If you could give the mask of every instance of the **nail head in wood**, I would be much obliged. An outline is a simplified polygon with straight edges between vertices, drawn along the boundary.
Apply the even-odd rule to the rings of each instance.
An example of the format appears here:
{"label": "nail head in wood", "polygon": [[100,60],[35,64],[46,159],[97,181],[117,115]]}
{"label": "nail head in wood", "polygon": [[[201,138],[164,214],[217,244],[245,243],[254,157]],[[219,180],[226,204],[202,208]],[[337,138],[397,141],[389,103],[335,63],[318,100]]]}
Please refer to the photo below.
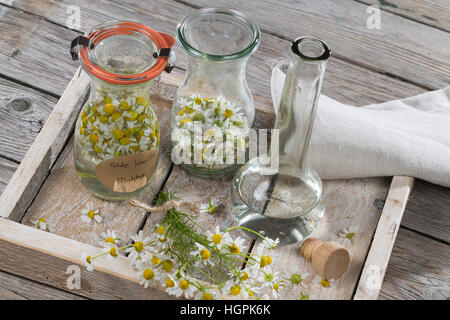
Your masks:
{"label": "nail head in wood", "polygon": [[319,239],[315,238],[309,238],[302,243],[301,251],[302,255],[308,260],[312,262],[313,269],[325,279],[336,279],[342,276],[348,268],[350,261],[350,256],[347,249],[335,242],[331,241],[323,242]]}

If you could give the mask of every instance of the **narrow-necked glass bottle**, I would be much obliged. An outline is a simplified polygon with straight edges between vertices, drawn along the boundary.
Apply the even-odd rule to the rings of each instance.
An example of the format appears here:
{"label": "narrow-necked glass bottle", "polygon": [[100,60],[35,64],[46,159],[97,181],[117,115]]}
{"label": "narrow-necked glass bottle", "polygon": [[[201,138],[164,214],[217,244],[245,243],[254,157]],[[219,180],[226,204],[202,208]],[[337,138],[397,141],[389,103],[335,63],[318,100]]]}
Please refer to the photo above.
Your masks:
{"label": "narrow-necked glass bottle", "polygon": [[280,106],[276,117],[275,128],[272,135],[270,151],[270,156],[261,156],[253,159],[240,169],[234,177],[231,196],[233,211],[239,225],[259,231],[272,238],[279,238],[282,245],[304,240],[314,229],[318,221],[322,218],[324,211],[324,204],[322,198],[322,183],[316,172],[305,163],[324,72],[330,53],[328,46],[322,40],[312,37],[302,37],[293,41],[291,49],[291,57],[284,85]]}
{"label": "narrow-necked glass bottle", "polygon": [[240,13],[232,10],[208,8],[199,10],[184,18],[177,27],[177,42],[185,51],[187,58],[187,68],[184,82],[179,88],[172,107],[171,136],[173,146],[171,159],[189,173],[205,178],[218,179],[230,176],[245,162],[245,156],[238,158],[238,151],[247,149],[248,132],[252,125],[255,113],[253,99],[246,82],[246,66],[248,58],[259,46],[260,32],[256,24]]}

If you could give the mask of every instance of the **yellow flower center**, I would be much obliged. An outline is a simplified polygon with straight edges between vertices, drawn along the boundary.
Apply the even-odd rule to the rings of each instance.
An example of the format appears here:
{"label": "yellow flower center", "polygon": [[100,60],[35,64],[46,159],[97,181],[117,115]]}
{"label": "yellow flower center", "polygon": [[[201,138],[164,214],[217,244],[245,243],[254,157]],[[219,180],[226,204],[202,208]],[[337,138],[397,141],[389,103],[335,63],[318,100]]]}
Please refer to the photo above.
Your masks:
{"label": "yellow flower center", "polygon": [[87,256],[86,258],[86,262],[90,264],[92,263],[92,257],[91,256]]}
{"label": "yellow flower center", "polygon": [[102,149],[95,145],[94,146],[93,148],[95,152],[100,153],[102,152]]}
{"label": "yellow flower center", "polygon": [[119,142],[121,145],[128,145],[131,141],[129,137],[123,137],[125,138],[121,138]]}
{"label": "yellow flower center", "polygon": [[202,103],[202,99],[200,97],[196,97],[195,99],[195,103],[201,105]]}
{"label": "yellow flower center", "polygon": [[273,285],[273,289],[276,291],[278,291],[279,287],[279,284],[278,283],[274,283]]}
{"label": "yellow flower center", "polygon": [[164,226],[160,226],[157,228],[157,232],[159,235],[163,235],[165,231],[165,230]]}
{"label": "yellow flower center", "polygon": [[236,286],[231,287],[230,292],[231,294],[236,296],[239,295],[240,291],[241,293],[241,289],[239,285],[234,285]]}
{"label": "yellow flower center", "polygon": [[109,104],[113,101],[112,100],[111,98],[107,96],[107,97],[104,98],[104,104]]}
{"label": "yellow flower center", "polygon": [[119,256],[118,255],[116,251],[116,247],[112,247],[109,252],[111,256],[115,257]]}
{"label": "yellow flower center", "polygon": [[161,261],[158,257],[157,258],[154,254],[151,260],[153,264],[157,265],[161,263]]}
{"label": "yellow flower center", "polygon": [[186,290],[188,289],[190,285],[188,281],[186,280],[182,280],[180,283],[180,287],[182,290]]}
{"label": "yellow flower center", "polygon": [[228,109],[227,107],[224,112],[224,116],[227,118],[230,118],[233,114],[232,110]]}
{"label": "yellow flower center", "polygon": [[213,298],[211,294],[209,293],[204,293],[202,296],[202,300],[213,300]]}
{"label": "yellow flower center", "polygon": [[124,101],[121,101],[119,105],[120,107],[121,108],[126,111],[130,110],[131,108],[131,107],[126,100],[122,100]]}
{"label": "yellow flower center", "polygon": [[143,278],[147,280],[150,280],[154,278],[154,271],[151,269],[145,269],[143,273]]}
{"label": "yellow flower center", "polygon": [[214,214],[216,211],[217,207],[215,206],[213,206],[209,208],[208,211],[209,214]]}
{"label": "yellow flower center", "polygon": [[136,251],[138,252],[142,252],[142,251],[144,247],[144,246],[143,242],[139,241],[136,241],[133,246]]}
{"label": "yellow flower center", "polygon": [[139,105],[144,105],[146,104],[146,100],[145,97],[137,97],[136,99],[136,103]]}
{"label": "yellow flower center", "polygon": [[162,265],[163,269],[167,272],[171,272],[173,267],[173,262],[170,260],[164,260],[162,263]]}
{"label": "yellow flower center", "polygon": [[216,244],[220,244],[222,240],[222,235],[218,233],[219,234],[214,234],[212,237],[212,241]]}
{"label": "yellow flower center", "polygon": [[110,104],[105,104],[104,107],[104,112],[109,115],[112,115],[115,111],[115,106],[113,104],[109,103]]}
{"label": "yellow flower center", "polygon": [[165,282],[166,286],[170,288],[170,287],[174,287],[175,285],[174,281],[169,277],[168,277]]}
{"label": "yellow flower center", "polygon": [[93,219],[95,217],[95,213],[94,210],[90,209],[92,210],[89,210],[87,215],[88,215],[89,218]]}
{"label": "yellow flower center", "polygon": [[123,138],[124,136],[124,131],[120,129],[115,129],[113,132],[113,136],[117,139],[119,140]]}
{"label": "yellow flower center", "polygon": [[164,235],[164,237],[160,237],[159,240],[159,241],[163,243],[167,241],[167,239]]}
{"label": "yellow flower center", "polygon": [[112,237],[108,237],[105,239],[105,243],[110,243],[115,244],[115,239]]}
{"label": "yellow flower center", "polygon": [[111,117],[111,118],[113,122],[120,118],[122,115],[122,113],[118,111],[117,111],[113,113]]}
{"label": "yellow flower center", "polygon": [[209,250],[207,249],[203,249],[200,254],[201,258],[204,260],[205,260],[209,259],[211,254]]}
{"label": "yellow flower center", "polygon": [[88,118],[83,118],[82,120],[82,124],[84,128],[86,128],[88,124],[88,120],[89,122]]}
{"label": "yellow flower center", "polygon": [[244,281],[248,279],[248,273],[245,272],[245,271],[241,274],[240,279],[240,280]]}
{"label": "yellow flower center", "polygon": [[105,116],[101,115],[103,116],[99,116],[99,120],[102,124],[103,123],[107,124],[109,121],[108,117],[106,116]]}
{"label": "yellow flower center", "polygon": [[127,119],[129,121],[133,121],[138,117],[138,113],[134,111],[130,111],[132,112],[126,116],[125,119]]}
{"label": "yellow flower center", "polygon": [[272,263],[272,258],[270,256],[266,256],[266,260],[268,266],[269,265]]}
{"label": "yellow flower center", "polygon": [[329,280],[325,279],[322,279],[321,281],[321,285],[326,288],[327,288],[331,285],[330,284]]}
{"label": "yellow flower center", "polygon": [[180,127],[183,127],[185,123],[193,121],[191,119],[187,118],[183,119],[180,123]]}
{"label": "yellow flower center", "polygon": [[233,243],[229,246],[229,248],[230,252],[236,254],[240,252],[240,248]]}
{"label": "yellow flower center", "polygon": [[92,133],[90,136],[90,141],[94,144],[98,142],[99,140],[98,136],[96,134]]}

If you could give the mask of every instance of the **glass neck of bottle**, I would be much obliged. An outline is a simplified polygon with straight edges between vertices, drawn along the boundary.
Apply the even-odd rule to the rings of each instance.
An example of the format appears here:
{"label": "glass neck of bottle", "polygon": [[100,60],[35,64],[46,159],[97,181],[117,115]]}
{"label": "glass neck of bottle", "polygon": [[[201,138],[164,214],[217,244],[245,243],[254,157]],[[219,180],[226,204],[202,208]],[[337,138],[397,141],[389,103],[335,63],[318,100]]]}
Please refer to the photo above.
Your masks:
{"label": "glass neck of bottle", "polygon": [[307,154],[317,106],[322,84],[322,81],[329,53],[329,49],[323,42],[318,39],[310,37],[305,37],[300,41],[306,41],[305,45],[296,44],[299,39],[294,42],[289,67],[287,72],[280,104],[279,110],[276,117],[275,128],[279,130],[278,148],[280,157],[287,157],[289,162],[302,169],[305,167],[305,161]]}

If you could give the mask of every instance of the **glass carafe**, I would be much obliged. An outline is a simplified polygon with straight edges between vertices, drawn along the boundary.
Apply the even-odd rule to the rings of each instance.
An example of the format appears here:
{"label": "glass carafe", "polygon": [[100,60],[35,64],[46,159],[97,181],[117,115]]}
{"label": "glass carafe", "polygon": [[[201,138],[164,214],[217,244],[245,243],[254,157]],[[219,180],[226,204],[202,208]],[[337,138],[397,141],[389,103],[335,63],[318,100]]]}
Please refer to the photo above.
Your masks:
{"label": "glass carafe", "polygon": [[281,102],[277,114],[270,146],[270,155],[262,155],[251,160],[237,172],[233,180],[231,197],[233,212],[239,225],[250,228],[272,238],[279,238],[281,244],[288,244],[304,240],[314,229],[323,216],[325,207],[322,197],[322,185],[320,177],[305,161],[308,150],[317,104],[319,98],[323,76],[330,51],[325,42],[313,37],[302,37],[295,40],[292,44],[290,61],[286,75]]}
{"label": "glass carafe", "polygon": [[[174,40],[171,36],[157,32],[139,23],[114,21],[97,26],[85,36],[80,37],[74,40],[71,51],[75,60],[79,56],[83,70],[91,77],[90,94],[87,102],[82,109],[77,119],[74,137],[74,155],[75,169],[82,184],[95,195],[106,200],[125,200],[136,194],[149,184],[158,164],[158,150],[160,137],[159,124],[150,100],[150,90],[154,79],[164,70],[172,68],[168,59]],[[78,45],[82,46],[79,52],[75,52]]]}
{"label": "glass carafe", "polygon": [[254,117],[254,102],[246,81],[246,66],[248,58],[259,46],[260,32],[256,24],[240,13],[232,10],[207,8],[200,10],[184,18],[177,27],[177,42],[185,51],[187,58],[187,68],[184,82],[179,88],[173,103],[171,123],[172,159],[175,164],[180,164],[183,169],[192,174],[205,178],[218,179],[230,176],[245,162],[249,130],[252,125]]}

